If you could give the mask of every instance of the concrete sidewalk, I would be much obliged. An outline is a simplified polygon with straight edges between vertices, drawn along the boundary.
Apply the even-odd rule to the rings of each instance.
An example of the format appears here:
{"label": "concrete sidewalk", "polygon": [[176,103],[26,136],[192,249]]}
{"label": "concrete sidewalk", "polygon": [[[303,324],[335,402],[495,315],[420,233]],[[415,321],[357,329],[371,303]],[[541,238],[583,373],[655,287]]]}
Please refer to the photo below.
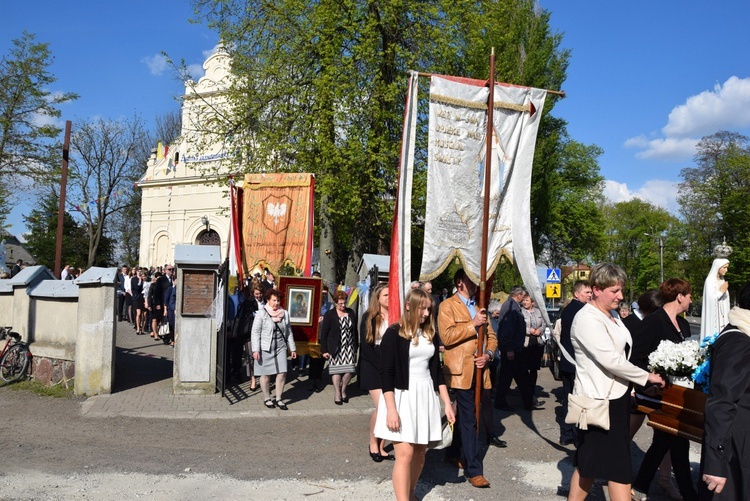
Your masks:
{"label": "concrete sidewalk", "polygon": [[172,395],[173,348],[154,340],[146,334],[138,336],[128,322],[118,322],[117,329],[114,391],[110,394],[90,397],[82,405],[82,415],[86,417],[114,417],[119,416],[178,419],[206,419],[229,418],[359,414],[368,414],[374,410],[369,395],[360,391],[356,386],[356,382],[351,384],[347,393],[350,398],[349,403],[339,406],[334,404],[330,378],[325,374],[322,381],[327,384],[322,392],[315,393],[308,390],[309,384],[307,376],[299,376],[297,371],[290,371],[283,395],[289,411],[265,408],[259,387],[251,392],[249,380],[229,388],[224,398],[218,393],[210,395]]}

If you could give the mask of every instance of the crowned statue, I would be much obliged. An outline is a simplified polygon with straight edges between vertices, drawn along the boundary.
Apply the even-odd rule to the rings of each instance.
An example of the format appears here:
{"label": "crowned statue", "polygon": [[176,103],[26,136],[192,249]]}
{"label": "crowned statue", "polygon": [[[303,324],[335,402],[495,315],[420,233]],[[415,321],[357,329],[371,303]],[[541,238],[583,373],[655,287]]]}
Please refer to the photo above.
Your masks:
{"label": "crowned statue", "polygon": [[728,257],[732,252],[732,248],[724,243],[714,248],[714,260],[710,271],[704,283],[702,307],[701,328],[700,336],[701,340],[706,337],[721,331],[728,323],[728,315],[730,308],[730,302],[728,290],[728,283],[725,278],[729,265]]}

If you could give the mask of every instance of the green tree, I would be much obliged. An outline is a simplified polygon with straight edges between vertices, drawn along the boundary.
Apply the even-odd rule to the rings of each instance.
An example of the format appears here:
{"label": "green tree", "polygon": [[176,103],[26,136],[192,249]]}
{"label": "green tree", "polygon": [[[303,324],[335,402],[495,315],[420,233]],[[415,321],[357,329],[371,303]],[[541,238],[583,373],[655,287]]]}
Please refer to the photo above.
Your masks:
{"label": "green tree", "polygon": [[53,59],[49,44],[38,42],[33,34],[24,31],[21,37],[13,40],[13,45],[8,54],[0,58],[0,185],[4,185],[4,193],[0,192],[0,208],[11,204],[8,194],[21,186],[21,182],[31,177],[35,181],[50,179],[55,170],[50,160],[53,147],[61,131],[55,122],[61,115],[59,105],[77,98],[75,93],[55,93],[50,88],[57,78],[48,71]]}
{"label": "green tree", "polygon": [[725,240],[735,250],[729,258],[731,263],[727,278],[730,283],[730,293],[736,293],[750,278],[750,227],[747,223],[750,217],[750,147],[749,138],[740,134],[723,131],[704,137],[698,144],[698,152],[695,157],[696,166],[683,169],[681,175],[683,181],[680,185],[678,199],[686,226],[685,231],[688,244],[686,255],[688,278],[700,291],[713,259],[713,248]]}
{"label": "green tree", "polygon": [[603,209],[606,232],[606,243],[604,259],[622,266],[628,277],[625,296],[630,302],[646,290],[659,287],[660,282],[660,254],[659,235],[662,236],[663,248],[664,278],[684,276],[684,268],[680,260],[684,250],[682,227],[679,221],[667,211],[648,202],[635,198],[629,201],[606,205]]}
{"label": "green tree", "polygon": [[600,205],[602,197],[603,178],[599,173],[598,157],[603,151],[597,146],[587,146],[566,137],[564,125],[555,124],[560,120],[551,118],[546,123],[551,124],[552,134],[564,137],[546,137],[538,144],[531,195],[532,205],[532,229],[536,255],[543,258],[550,267],[558,267],[571,261],[578,262],[589,261],[601,255],[604,244],[604,223]]}
{"label": "green tree", "polygon": [[[52,270],[55,263],[56,241],[58,220],[59,196],[54,190],[50,190],[40,198],[36,207],[24,219],[29,232],[25,234],[26,246],[35,257],[38,263],[47,267]],[[82,267],[86,265],[87,259],[86,249],[88,244],[79,225],[69,212],[65,212],[63,219],[62,265],[70,264],[76,267]]]}

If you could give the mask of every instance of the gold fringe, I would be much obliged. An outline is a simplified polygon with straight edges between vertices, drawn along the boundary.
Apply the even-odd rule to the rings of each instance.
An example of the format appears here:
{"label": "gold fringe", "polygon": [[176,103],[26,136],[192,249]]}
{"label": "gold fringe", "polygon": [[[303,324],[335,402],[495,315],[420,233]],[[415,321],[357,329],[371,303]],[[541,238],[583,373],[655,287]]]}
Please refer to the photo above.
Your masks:
{"label": "gold fringe", "polygon": [[507,109],[520,112],[530,112],[530,106],[527,104],[518,104],[499,101],[501,102],[495,102],[493,108],[496,109]]}
{"label": "gold fringe", "polygon": [[465,100],[460,99],[442,95],[434,94],[430,94],[430,101],[440,103],[452,105],[459,106],[466,108],[482,110],[487,110],[487,106],[486,103],[476,102]]}
{"label": "gold fringe", "polygon": [[[465,100],[437,94],[430,94],[430,101],[433,102],[457,106],[473,109],[484,110],[488,109],[486,103],[482,103]],[[519,104],[500,101],[496,101],[493,106],[494,109],[507,109],[520,112],[530,112],[530,106],[527,104]]]}

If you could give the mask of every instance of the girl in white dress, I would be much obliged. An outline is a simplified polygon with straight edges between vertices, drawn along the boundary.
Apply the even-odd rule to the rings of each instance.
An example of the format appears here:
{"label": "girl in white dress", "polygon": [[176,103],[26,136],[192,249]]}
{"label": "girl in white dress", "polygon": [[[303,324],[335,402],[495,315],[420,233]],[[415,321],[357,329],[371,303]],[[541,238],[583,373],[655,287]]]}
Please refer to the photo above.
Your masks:
{"label": "girl in white dress", "polygon": [[389,327],[382,338],[380,346],[381,357],[380,364],[382,395],[379,402],[375,428],[375,437],[393,441],[396,460],[393,473],[393,483],[395,496],[398,501],[409,501],[414,499],[414,490],[424,465],[426,449],[430,442],[437,443],[442,437],[440,399],[444,405],[447,420],[452,424],[456,419],[442,374],[439,370],[439,352],[434,342],[435,330],[430,313],[432,299],[423,289],[412,289],[405,299],[405,309],[399,322]]}

